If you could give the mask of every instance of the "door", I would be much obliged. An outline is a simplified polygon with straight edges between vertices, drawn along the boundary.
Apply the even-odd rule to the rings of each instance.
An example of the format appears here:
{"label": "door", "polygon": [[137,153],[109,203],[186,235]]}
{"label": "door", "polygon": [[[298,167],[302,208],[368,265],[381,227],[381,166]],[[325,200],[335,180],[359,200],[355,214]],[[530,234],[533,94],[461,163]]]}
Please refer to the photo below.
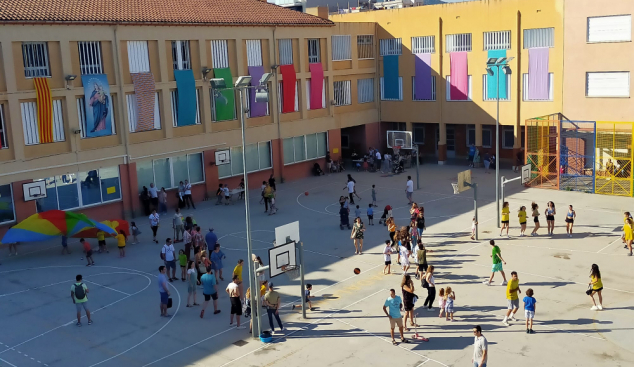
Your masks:
{"label": "door", "polygon": [[453,125],[447,125],[446,128],[446,137],[447,157],[450,158],[455,158],[455,129]]}

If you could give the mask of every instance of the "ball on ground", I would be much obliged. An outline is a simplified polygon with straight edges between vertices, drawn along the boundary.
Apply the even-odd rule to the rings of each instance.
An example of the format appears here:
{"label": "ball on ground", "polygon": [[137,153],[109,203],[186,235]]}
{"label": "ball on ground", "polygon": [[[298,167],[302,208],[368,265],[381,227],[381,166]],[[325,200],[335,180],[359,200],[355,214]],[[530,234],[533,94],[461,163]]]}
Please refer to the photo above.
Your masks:
{"label": "ball on ground", "polygon": [[361,270],[359,268],[355,268],[354,271],[355,274],[357,275],[361,273]]}
{"label": "ball on ground", "polygon": [[306,195],[304,196],[308,196],[309,194],[307,190],[304,194]]}

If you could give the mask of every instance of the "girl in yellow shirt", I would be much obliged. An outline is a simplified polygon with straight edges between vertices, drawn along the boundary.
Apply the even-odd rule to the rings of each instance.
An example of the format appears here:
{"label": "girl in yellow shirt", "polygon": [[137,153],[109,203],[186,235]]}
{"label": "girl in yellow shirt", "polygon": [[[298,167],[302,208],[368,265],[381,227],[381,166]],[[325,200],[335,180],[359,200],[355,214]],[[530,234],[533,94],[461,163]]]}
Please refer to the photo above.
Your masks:
{"label": "girl in yellow shirt", "polygon": [[521,237],[525,236],[526,225],[527,217],[526,208],[525,206],[521,206],[518,212],[519,223],[521,227],[521,231],[520,236]]}
{"label": "girl in yellow shirt", "polygon": [[[591,280],[589,284],[592,289],[588,291],[593,303],[591,310],[603,310],[602,303],[602,294],[603,286],[601,278],[601,274],[598,265],[592,264],[591,268],[591,272],[590,276]],[[598,306],[593,295],[598,294],[599,303]]]}
{"label": "girl in yellow shirt", "polygon": [[624,233],[624,239],[626,246],[629,250],[628,256],[632,256],[632,245],[634,238],[634,222],[630,216],[629,218],[629,214],[630,213],[626,212],[626,217],[624,221],[624,225],[623,229]]}
{"label": "girl in yellow shirt", "polygon": [[506,234],[507,238],[510,238],[508,233],[509,229],[509,222],[510,212],[509,203],[504,201],[503,206],[501,213],[501,221],[502,225],[501,226],[500,237],[501,237],[504,230],[506,227]]}

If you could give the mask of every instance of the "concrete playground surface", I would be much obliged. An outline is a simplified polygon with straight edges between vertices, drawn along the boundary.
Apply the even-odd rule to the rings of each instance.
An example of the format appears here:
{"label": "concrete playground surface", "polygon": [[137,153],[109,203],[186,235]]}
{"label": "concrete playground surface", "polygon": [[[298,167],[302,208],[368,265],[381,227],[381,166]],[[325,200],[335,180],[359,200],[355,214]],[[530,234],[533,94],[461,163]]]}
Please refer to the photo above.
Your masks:
{"label": "concrete playground surface", "polygon": [[[384,205],[393,205],[397,225],[404,225],[409,217],[405,189],[406,175],[416,176],[414,168],[390,178],[378,173],[350,172],[356,180],[364,222],[372,183],[378,188],[375,226],[367,226],[363,255],[355,255],[349,231],[338,229],[337,201],[345,192],[346,173],[311,178],[278,185],[278,213],[268,217],[259,203],[259,189],[250,192],[255,253],[266,259],[276,227],[298,219],[305,248],[306,281],[313,285],[315,311],[309,311],[306,321],[290,304],[299,302],[300,285],[283,275],[272,279],[282,294],[284,332],[274,334],[274,343],[264,344],[250,337],[248,330],[229,326],[229,300],[224,290],[237,259],[247,259],[243,201],[229,206],[214,206],[214,201],[200,203],[191,211],[202,228],[214,227],[226,257],[224,279],[219,286],[219,315],[208,311],[204,319],[199,318],[200,307],[186,308],[187,285],[179,280],[170,284],[173,299],[172,318],[159,318],[157,274],[161,244],[153,244],[147,218],[137,218],[141,244],[127,246],[127,256],[120,260],[114,239],[109,241],[110,254],[94,254],[96,266],[87,268],[76,239],[71,240],[72,255],[60,255],[60,243],[21,244],[18,256],[9,257],[7,248],[0,249],[0,367],[82,366],[341,366],[345,365],[472,366],[473,325],[480,324],[489,342],[489,366],[634,366],[634,287],[630,279],[634,258],[627,256],[620,239],[624,211],[634,209],[634,199],[521,187],[516,181],[505,188],[511,209],[511,239],[498,237],[494,196],[494,175],[475,169],[472,179],[480,185],[480,241],[469,240],[473,203],[471,190],[454,196],[450,184],[464,167],[425,165],[421,167],[421,189],[414,192],[414,200],[425,207],[427,227],[423,240],[433,251],[427,261],[436,268],[437,289],[451,285],[456,294],[454,323],[438,317],[437,301],[432,313],[421,308],[426,292],[416,280],[418,331],[430,340],[392,346],[389,335],[389,323],[381,308],[392,287],[400,294],[401,272],[393,256],[393,275],[383,276],[382,243],[389,237],[385,226],[377,224]],[[489,239],[495,239],[502,249],[507,277],[513,269],[519,273],[521,291],[532,288],[538,304],[533,335],[526,334],[522,307],[509,327],[501,323],[507,305],[499,273],[491,286],[482,285],[491,268]],[[516,210],[536,200],[542,212],[550,199],[557,204],[555,235],[550,238],[543,227],[538,237],[520,237]],[[68,294],[76,274],[82,274],[90,290],[88,297],[95,324],[75,327],[75,309]],[[591,311],[591,300],[585,293],[592,263],[600,265],[603,282],[604,311]],[[568,204],[573,204],[577,214],[573,238],[566,237],[564,219]],[[171,211],[159,230],[159,238],[172,237]],[[508,170],[502,170],[505,177],[518,176]],[[199,288],[197,302],[202,303],[202,292]],[[357,266],[362,272],[358,276],[352,272]],[[263,328],[268,328],[268,320],[262,319]],[[527,234],[533,229],[530,219]]]}

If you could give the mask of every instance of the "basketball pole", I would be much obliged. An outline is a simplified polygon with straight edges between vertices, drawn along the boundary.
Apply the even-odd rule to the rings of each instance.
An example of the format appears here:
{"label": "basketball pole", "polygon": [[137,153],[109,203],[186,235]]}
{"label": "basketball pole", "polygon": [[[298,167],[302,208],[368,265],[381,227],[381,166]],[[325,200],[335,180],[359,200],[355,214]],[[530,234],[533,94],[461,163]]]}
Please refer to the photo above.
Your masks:
{"label": "basketball pole", "polygon": [[501,202],[504,203],[505,194],[504,193],[504,188],[505,184],[521,179],[521,176],[519,176],[515,178],[507,180],[505,180],[505,176],[502,176],[501,179]]}
{"label": "basketball pole", "polygon": [[296,247],[299,253],[300,261],[299,269],[300,271],[300,288],[301,286],[300,294],[302,302],[302,315],[303,319],[306,319],[306,298],[304,294],[305,286],[305,282],[304,277],[305,273],[304,270],[303,247],[303,242],[300,241],[298,244],[296,241]]}
{"label": "basketball pole", "polygon": [[465,182],[465,185],[472,188],[474,192],[474,217],[476,222],[475,235],[475,240],[479,240],[478,233],[478,228],[479,224],[477,224],[478,222],[478,215],[477,194],[477,183],[469,183]]}

